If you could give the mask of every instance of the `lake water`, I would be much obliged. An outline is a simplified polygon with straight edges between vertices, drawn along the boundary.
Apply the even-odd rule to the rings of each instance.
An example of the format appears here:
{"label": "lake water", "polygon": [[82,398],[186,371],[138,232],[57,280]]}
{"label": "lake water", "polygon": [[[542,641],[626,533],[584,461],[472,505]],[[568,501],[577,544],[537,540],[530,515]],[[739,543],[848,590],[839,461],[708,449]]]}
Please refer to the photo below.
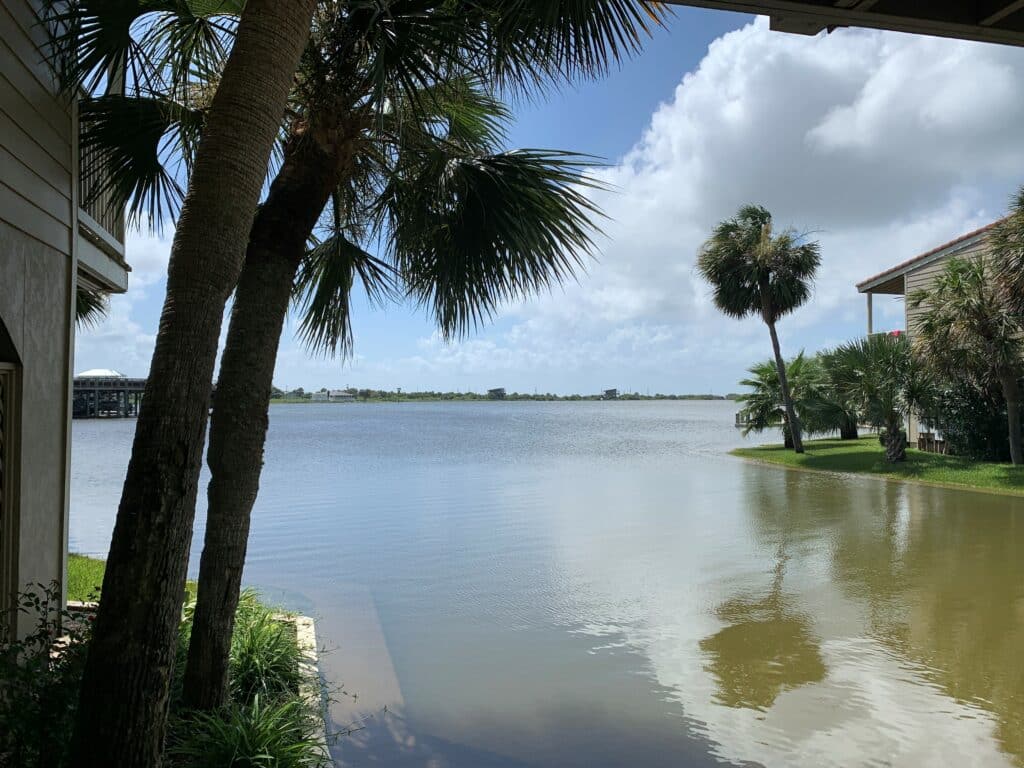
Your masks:
{"label": "lake water", "polygon": [[[261,492],[254,513],[246,579],[275,600],[317,617],[324,673],[337,687],[333,728],[359,727],[332,748],[339,765],[440,768],[544,766],[998,766],[1024,763],[1024,499],[759,467],[725,455],[743,441],[732,425],[735,406],[726,402],[484,403],[274,405]],[[71,549],[103,555],[108,544],[135,422],[111,420],[74,422]],[[193,549],[193,573],[202,539],[201,513]]]}

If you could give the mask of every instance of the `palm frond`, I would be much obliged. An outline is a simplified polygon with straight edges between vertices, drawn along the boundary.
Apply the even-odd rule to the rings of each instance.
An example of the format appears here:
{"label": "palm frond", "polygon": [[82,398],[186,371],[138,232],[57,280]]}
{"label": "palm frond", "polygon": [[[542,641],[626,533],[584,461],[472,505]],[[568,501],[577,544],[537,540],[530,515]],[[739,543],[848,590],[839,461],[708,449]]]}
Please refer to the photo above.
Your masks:
{"label": "palm frond", "polygon": [[505,89],[525,91],[555,80],[595,77],[603,74],[626,58],[639,52],[644,40],[657,27],[662,26],[670,12],[664,3],[629,0],[476,0],[466,5],[476,5],[491,18],[481,28],[477,50],[490,59],[479,66],[494,73],[495,82]]}
{"label": "palm frond", "polygon": [[83,179],[91,197],[86,203],[101,199],[117,211],[127,206],[129,223],[137,225],[145,219],[158,229],[166,217],[177,215],[184,193],[178,181],[178,163],[189,160],[197,144],[203,122],[203,114],[173,101],[153,98],[106,96],[93,99],[84,99],[80,104],[80,145],[83,153],[93,155],[92,175]]}
{"label": "palm frond", "polygon": [[336,196],[332,203],[332,217],[333,229],[328,237],[317,243],[307,252],[297,275],[293,293],[301,318],[298,335],[310,350],[318,353],[348,357],[353,349],[351,321],[351,302],[352,290],[359,281],[371,303],[378,304],[396,295],[394,270],[391,266],[361,248],[346,237],[343,212],[343,202]]}
{"label": "palm frond", "polygon": [[103,92],[140,96],[171,93],[181,99],[188,83],[201,80],[220,68],[233,37],[235,21],[244,4],[243,0],[44,0],[41,16],[49,37],[47,56],[57,74],[61,90],[70,95],[82,90],[93,96]]}
{"label": "palm frond", "polygon": [[574,276],[593,249],[592,235],[598,231],[594,221],[603,214],[583,192],[585,187],[598,188],[600,183],[585,174],[593,160],[566,152],[526,149],[489,155],[431,158],[417,172],[391,185],[388,202],[395,262],[410,296],[429,309],[444,337],[461,336],[493,316],[499,306],[548,289]]}
{"label": "palm frond", "polygon": [[81,328],[88,328],[96,326],[106,317],[108,309],[107,296],[103,292],[89,288],[79,283],[76,288],[76,299],[75,310],[76,324]]}
{"label": "palm frond", "polygon": [[1024,185],[1013,195],[1009,215],[992,229],[989,235],[988,242],[1000,288],[1007,302],[1019,314],[1024,314]]}

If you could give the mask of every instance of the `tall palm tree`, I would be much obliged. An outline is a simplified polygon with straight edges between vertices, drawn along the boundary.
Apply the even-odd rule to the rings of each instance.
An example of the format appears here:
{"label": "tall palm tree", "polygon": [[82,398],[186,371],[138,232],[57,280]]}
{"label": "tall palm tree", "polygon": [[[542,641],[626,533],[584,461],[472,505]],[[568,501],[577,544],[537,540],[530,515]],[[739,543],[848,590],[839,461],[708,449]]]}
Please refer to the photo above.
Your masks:
{"label": "tall palm tree", "polygon": [[[583,181],[579,159],[556,152],[496,152],[503,108],[485,94],[492,87],[515,91],[578,75],[596,75],[621,56],[636,50],[648,24],[661,20],[658,6],[624,0],[564,0],[557,2],[423,0],[388,4],[354,0],[347,3],[321,2],[315,16],[313,42],[306,49],[293,90],[276,171],[249,235],[245,267],[239,279],[212,419],[209,458],[212,475],[207,530],[185,692],[190,705],[213,706],[222,698],[224,661],[245,550],[249,513],[256,496],[277,345],[297,270],[325,288],[309,292],[304,332],[314,345],[347,347],[347,292],[360,276],[376,299],[390,292],[389,277],[397,274],[401,288],[431,307],[445,331],[460,334],[488,316],[501,301],[540,289],[569,275],[589,243],[587,217],[597,213],[573,186]],[[95,103],[86,132],[125,171],[112,191],[128,198],[158,200],[157,209],[173,209],[175,190],[158,147],[171,136],[186,159],[195,126],[202,126],[204,88],[192,88],[184,97],[129,101],[113,95]],[[123,110],[142,110],[149,118],[147,134],[119,132]],[[328,202],[327,239],[307,257],[305,245]],[[392,243],[387,262],[371,257],[361,245],[382,238]],[[154,181],[138,193],[137,174]]]}
{"label": "tall palm tree", "polygon": [[872,426],[885,429],[884,437],[887,461],[895,463],[906,460],[906,434],[903,428],[903,422],[912,409],[927,398],[930,380],[917,358],[912,353],[910,344],[905,336],[872,335],[840,346],[822,355],[822,360],[841,397],[855,406],[862,419]]}
{"label": "tall palm tree", "polygon": [[945,374],[955,379],[972,379],[975,386],[981,391],[990,383],[998,384],[1006,401],[1009,445],[1012,463],[1016,465],[1024,463],[1021,442],[1020,380],[1024,375],[1024,322],[997,281],[991,255],[970,259],[952,258],[928,288],[915,291],[908,298],[908,306],[922,311],[915,321],[914,342],[929,361]]}
{"label": "tall palm tree", "polygon": [[[345,352],[351,345],[349,302],[352,290],[360,284],[375,303],[398,294],[428,305],[444,335],[458,335],[494,311],[501,301],[526,296],[568,276],[590,246],[590,220],[597,212],[575,187],[589,184],[573,156],[533,151],[487,153],[445,142],[421,157],[399,157],[398,169],[373,199],[365,200],[383,220],[361,239],[354,236],[342,202],[336,195],[329,207],[326,235],[307,252],[291,252],[273,224],[262,221],[270,207],[260,210],[250,243],[250,253],[236,292],[214,400],[208,462],[212,474],[208,492],[207,524],[185,684],[186,703],[197,708],[218,705],[226,679],[233,597],[239,589],[251,510],[257,493],[276,354],[294,283],[301,315],[300,332],[314,350]],[[383,231],[379,258],[363,249]]]}
{"label": "tall palm tree", "polygon": [[[273,370],[293,284],[297,279],[304,316],[300,331],[314,349],[345,352],[351,342],[348,309],[352,284],[362,282],[374,300],[396,291],[428,306],[445,335],[460,335],[490,315],[500,303],[538,291],[569,276],[589,247],[590,218],[598,212],[575,187],[586,183],[579,159],[562,153],[531,150],[500,152],[506,110],[487,93],[490,87],[546,80],[561,70],[600,73],[608,53],[593,31],[618,26],[615,36],[633,40],[645,19],[643,7],[614,2],[565,3],[562,14],[551,14],[551,4],[493,3],[486,19],[473,14],[469,4],[445,35],[452,59],[444,71],[423,60],[423,35],[401,50],[386,48],[387,61],[353,61],[335,45],[311,45],[299,73],[309,77],[297,88],[301,109],[326,125],[337,119],[336,103],[349,104],[341,141],[285,149],[280,178],[302,186],[296,194],[274,184],[254,223],[247,260],[236,292],[211,421],[207,526],[185,685],[186,702],[195,707],[214,707],[222,700],[234,602],[239,590],[251,510],[257,495]],[[316,75],[340,69],[375,74],[368,84],[393,90],[386,112],[358,110],[353,105],[369,103],[359,76],[352,94],[332,89],[331,109],[324,109]],[[368,34],[347,18],[325,18],[321,29],[327,41],[342,33],[363,38]],[[481,34],[492,28],[503,29],[505,40],[491,60],[481,59]],[[327,202],[323,241],[307,254],[303,246]],[[394,88],[409,68],[421,73],[419,89]],[[363,249],[382,240],[385,256],[381,261]],[[522,35],[525,31],[541,46],[535,50]],[[392,17],[395,30],[410,20]]]}
{"label": "tall palm tree", "polygon": [[793,439],[793,449],[798,453],[804,453],[800,422],[794,408],[776,326],[779,320],[803,304],[810,296],[812,282],[820,262],[820,249],[817,242],[808,241],[790,229],[773,236],[771,214],[761,206],[748,205],[741,208],[737,215],[720,223],[702,248],[698,258],[698,271],[712,286],[715,305],[724,313],[735,318],[759,316],[769,328],[780,387]]}
{"label": "tall palm tree", "polygon": [[[224,304],[239,275],[249,230],[298,60],[306,40],[316,0],[248,0],[240,16],[230,54],[217,61],[217,87],[206,113],[171,251],[165,302],[105,572],[104,591],[85,668],[72,750],[74,766],[154,766],[159,764],[167,717],[169,685],[184,585],[212,379]],[[240,9],[242,2],[100,3],[90,0],[54,1],[47,10],[53,55],[63,89],[69,94],[115,92],[138,95],[166,85],[169,92],[185,97],[193,74],[215,56],[219,18]],[[206,43],[191,47],[201,54],[183,58],[176,53],[180,34],[207,30]],[[125,124],[121,130],[131,133],[139,124]]]}

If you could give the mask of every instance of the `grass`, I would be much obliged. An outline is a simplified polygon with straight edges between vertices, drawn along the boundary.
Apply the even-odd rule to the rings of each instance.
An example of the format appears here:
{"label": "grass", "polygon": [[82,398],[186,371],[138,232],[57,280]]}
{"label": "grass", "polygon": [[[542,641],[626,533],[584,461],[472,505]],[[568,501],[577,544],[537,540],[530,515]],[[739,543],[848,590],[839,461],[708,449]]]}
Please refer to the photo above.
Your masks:
{"label": "grass", "polygon": [[88,601],[95,600],[101,588],[105,567],[105,561],[78,554],[69,554],[67,570],[67,599],[71,601]]}
{"label": "grass", "polygon": [[885,461],[884,450],[875,434],[853,441],[830,439],[805,441],[805,453],[800,455],[779,445],[769,445],[753,448],[741,448],[731,451],[733,455],[759,462],[806,470],[870,475],[893,480],[947,486],[1024,496],[1024,467],[977,461],[965,458],[924,452],[908,448],[906,462],[891,464]]}
{"label": "grass", "polygon": [[[105,560],[74,553],[70,553],[68,557],[67,576],[67,600],[87,602],[99,600],[105,569]],[[186,586],[187,602],[194,601],[197,593],[197,584],[193,581],[187,581]]]}

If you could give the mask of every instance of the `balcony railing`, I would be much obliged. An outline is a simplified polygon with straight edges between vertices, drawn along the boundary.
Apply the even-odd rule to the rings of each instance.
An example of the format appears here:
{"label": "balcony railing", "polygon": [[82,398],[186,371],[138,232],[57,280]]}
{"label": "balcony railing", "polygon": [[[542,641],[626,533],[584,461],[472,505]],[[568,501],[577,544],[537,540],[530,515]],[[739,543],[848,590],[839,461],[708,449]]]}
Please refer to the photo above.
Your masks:
{"label": "balcony railing", "polygon": [[[95,243],[101,247],[115,245],[116,257],[123,257],[123,246],[125,235],[125,220],[123,207],[115,206],[109,190],[105,189],[106,172],[100,152],[95,147],[81,147],[79,159],[79,192],[80,208],[89,217],[81,222],[99,242]],[[103,249],[110,251],[109,247]],[[103,231],[91,231],[98,229]]]}

